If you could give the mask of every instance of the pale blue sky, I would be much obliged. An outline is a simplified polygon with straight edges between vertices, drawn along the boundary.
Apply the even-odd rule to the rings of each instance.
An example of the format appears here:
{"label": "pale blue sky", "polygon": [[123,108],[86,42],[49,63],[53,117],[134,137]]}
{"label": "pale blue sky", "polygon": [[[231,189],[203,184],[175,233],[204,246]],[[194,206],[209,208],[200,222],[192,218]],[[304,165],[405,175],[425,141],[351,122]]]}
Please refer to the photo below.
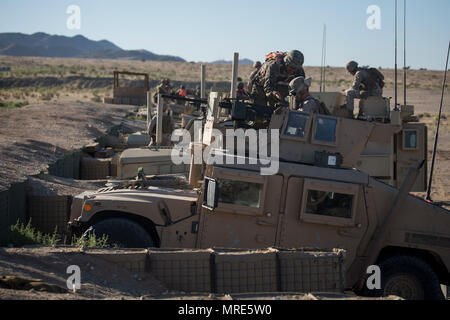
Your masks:
{"label": "pale blue sky", "polygon": [[[241,58],[249,58],[253,60],[262,60],[268,51],[298,49],[305,53],[305,65],[320,65],[321,57],[323,23],[327,24],[327,65],[340,66],[352,59],[371,66],[394,67],[394,0],[282,0],[276,1],[258,0],[192,0],[188,1],[174,0],[129,0],[125,1],[111,0],[0,0],[0,32],[17,32],[28,33],[43,32],[70,36],[81,34],[93,40],[106,39],[125,49],[145,49],[160,54],[178,55],[189,61],[209,61],[221,59],[231,60],[234,52],[239,52]],[[450,35],[450,0],[407,0],[408,23],[407,36],[407,64],[415,68],[444,69],[446,52]],[[66,26],[66,8],[73,3],[81,8],[81,30],[69,30]],[[378,5],[381,10],[381,30],[369,30],[366,26],[367,15],[366,10],[369,5]],[[399,0],[399,66],[403,66],[403,0]]]}

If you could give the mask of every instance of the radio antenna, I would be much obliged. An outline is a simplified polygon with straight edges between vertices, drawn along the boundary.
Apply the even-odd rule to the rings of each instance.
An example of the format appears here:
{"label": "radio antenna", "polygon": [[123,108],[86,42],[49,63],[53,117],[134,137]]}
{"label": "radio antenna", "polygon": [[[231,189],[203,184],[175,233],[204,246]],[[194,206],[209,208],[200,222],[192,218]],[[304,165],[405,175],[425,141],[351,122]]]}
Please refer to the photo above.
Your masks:
{"label": "radio antenna", "polygon": [[403,81],[404,91],[404,104],[405,108],[407,104],[407,77],[406,72],[407,74],[406,59],[406,0],[404,0],[404,77]]}
{"label": "radio antenna", "polygon": [[394,92],[395,98],[394,102],[395,100],[394,110],[398,110],[398,102],[397,97],[398,99],[397,92],[397,74],[398,76],[397,67],[397,0],[395,0],[395,72],[394,70],[395,78]]}
{"label": "radio antenna", "polygon": [[326,26],[324,23],[323,34],[322,53],[321,61],[321,65],[320,84],[320,92],[324,92],[325,90],[325,71],[326,51]]}
{"label": "radio antenna", "polygon": [[450,40],[449,43],[446,64],[442,89],[438,119],[435,138],[434,145],[433,153],[429,179],[427,191],[426,200],[430,202],[432,201],[430,196],[431,190],[432,181],[436,152],[438,139],[440,123],[442,107],[446,83],[447,72],[448,68],[448,63],[450,51]]}
{"label": "radio antenna", "polygon": [[326,80],[326,45],[327,45],[326,38],[326,25],[324,25],[324,29],[323,44],[324,49],[323,50],[323,86],[323,90],[321,91],[325,92]]}

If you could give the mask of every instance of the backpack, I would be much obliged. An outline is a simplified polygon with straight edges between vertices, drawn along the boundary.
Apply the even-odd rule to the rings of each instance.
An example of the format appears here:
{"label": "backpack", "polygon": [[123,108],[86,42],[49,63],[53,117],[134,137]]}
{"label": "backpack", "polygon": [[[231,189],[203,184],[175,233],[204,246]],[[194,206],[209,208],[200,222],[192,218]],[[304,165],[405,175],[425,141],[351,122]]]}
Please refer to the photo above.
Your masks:
{"label": "backpack", "polygon": [[369,72],[370,75],[378,85],[382,88],[385,86],[384,77],[384,76],[378,69],[374,68],[367,68],[369,69],[365,69]]}
{"label": "backpack", "polygon": [[288,53],[284,52],[277,51],[275,52],[271,52],[267,54],[266,54],[265,58],[265,62],[272,60],[282,61],[287,54]]}
{"label": "backpack", "polygon": [[278,62],[282,62],[284,58],[287,54],[286,52],[274,51],[276,52],[271,52],[265,55],[265,62],[255,75],[253,81],[251,78],[252,84],[252,86],[254,82],[259,81],[260,78],[264,77],[266,70],[266,66],[267,68],[266,62],[274,60]]}

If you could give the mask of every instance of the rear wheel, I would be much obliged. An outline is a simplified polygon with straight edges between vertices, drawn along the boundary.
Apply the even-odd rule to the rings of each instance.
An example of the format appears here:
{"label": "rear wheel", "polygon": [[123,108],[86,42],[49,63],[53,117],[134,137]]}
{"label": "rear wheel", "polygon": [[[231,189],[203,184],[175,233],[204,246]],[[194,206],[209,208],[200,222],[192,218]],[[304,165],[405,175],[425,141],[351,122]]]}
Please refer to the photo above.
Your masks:
{"label": "rear wheel", "polygon": [[96,238],[101,238],[104,236],[108,236],[108,244],[113,247],[114,246],[125,248],[143,248],[154,247],[155,243],[150,235],[142,226],[135,222],[124,218],[109,218],[104,220],[103,220],[96,223],[83,233],[83,237],[89,237],[90,234],[95,234]]}
{"label": "rear wheel", "polygon": [[429,265],[417,257],[404,255],[400,256],[393,256],[382,261],[379,265],[381,272],[381,290],[366,290],[372,296],[386,296],[393,295],[401,297],[408,300],[442,300],[444,298],[437,275]]}

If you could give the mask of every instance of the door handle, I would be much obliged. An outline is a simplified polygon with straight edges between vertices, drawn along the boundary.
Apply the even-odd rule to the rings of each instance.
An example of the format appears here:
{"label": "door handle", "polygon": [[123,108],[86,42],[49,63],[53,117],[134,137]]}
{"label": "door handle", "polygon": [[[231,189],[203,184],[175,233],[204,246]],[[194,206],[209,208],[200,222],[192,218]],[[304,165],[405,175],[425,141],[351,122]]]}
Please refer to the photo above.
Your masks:
{"label": "door handle", "polygon": [[258,220],[257,219],[256,224],[263,226],[273,226],[276,224],[263,220]]}

